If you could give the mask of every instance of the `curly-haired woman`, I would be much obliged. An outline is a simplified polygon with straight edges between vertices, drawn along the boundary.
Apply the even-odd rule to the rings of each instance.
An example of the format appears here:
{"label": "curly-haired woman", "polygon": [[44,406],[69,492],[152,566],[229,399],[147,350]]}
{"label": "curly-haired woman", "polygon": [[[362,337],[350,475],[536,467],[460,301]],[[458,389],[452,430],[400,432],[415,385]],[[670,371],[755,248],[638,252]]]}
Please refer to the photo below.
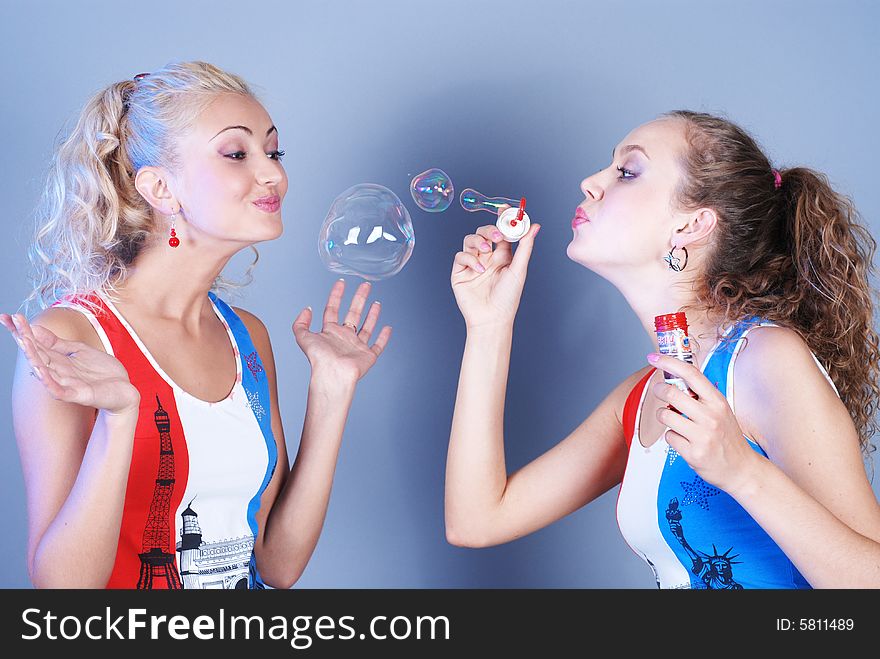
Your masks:
{"label": "curly-haired woman", "polygon": [[[581,182],[585,198],[576,211],[568,256],[616,285],[656,345],[655,317],[685,311],[699,368],[668,356],[648,355],[649,366],[627,377],[567,438],[510,476],[504,460],[503,410],[513,325],[538,225],[521,242],[514,255],[492,225],[466,237],[452,269],[452,288],[468,328],[448,453],[446,495],[447,538],[455,545],[478,547],[506,542],[542,528],[620,484],[617,511],[620,528],[629,545],[652,566],[659,588],[729,588],[880,587],[880,510],[864,468],[878,402],[878,339],[873,327],[873,295],[868,280],[875,243],[858,221],[852,203],[830,187],[825,176],[805,168],[774,169],[752,137],[726,119],[680,110],[635,128],[614,150],[612,164]],[[682,378],[697,398],[665,382],[660,370]],[[583,349],[591,349],[588,327]]]}

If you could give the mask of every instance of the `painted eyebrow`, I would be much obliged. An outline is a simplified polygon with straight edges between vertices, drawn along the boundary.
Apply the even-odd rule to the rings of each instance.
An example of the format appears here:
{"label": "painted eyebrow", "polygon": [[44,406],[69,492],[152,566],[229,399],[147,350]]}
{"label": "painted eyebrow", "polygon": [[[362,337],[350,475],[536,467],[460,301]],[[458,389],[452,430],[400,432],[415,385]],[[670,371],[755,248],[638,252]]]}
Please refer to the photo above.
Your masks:
{"label": "painted eyebrow", "polygon": [[[214,139],[222,133],[228,130],[235,129],[240,129],[245,131],[248,135],[253,135],[253,131],[246,126],[238,125],[233,126],[229,126],[223,129],[216,134],[210,141]],[[267,130],[266,134],[267,138],[273,131],[277,132],[277,128],[273,125]]]}
{"label": "painted eyebrow", "polygon": [[[647,153],[644,148],[639,145],[628,145],[622,148],[621,156],[632,151],[636,150],[640,151],[644,154],[646,158],[650,159]],[[616,157],[616,146],[612,152],[612,162]]]}

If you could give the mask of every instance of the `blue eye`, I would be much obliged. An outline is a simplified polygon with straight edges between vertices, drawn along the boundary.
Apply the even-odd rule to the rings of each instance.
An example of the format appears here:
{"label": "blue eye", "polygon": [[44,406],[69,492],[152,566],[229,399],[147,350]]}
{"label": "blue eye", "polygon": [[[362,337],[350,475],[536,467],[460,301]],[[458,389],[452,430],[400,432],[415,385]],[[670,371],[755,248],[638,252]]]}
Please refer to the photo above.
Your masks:
{"label": "blue eye", "polygon": [[629,180],[638,176],[633,172],[622,167],[618,166],[616,169],[622,174],[617,179],[624,180]]}

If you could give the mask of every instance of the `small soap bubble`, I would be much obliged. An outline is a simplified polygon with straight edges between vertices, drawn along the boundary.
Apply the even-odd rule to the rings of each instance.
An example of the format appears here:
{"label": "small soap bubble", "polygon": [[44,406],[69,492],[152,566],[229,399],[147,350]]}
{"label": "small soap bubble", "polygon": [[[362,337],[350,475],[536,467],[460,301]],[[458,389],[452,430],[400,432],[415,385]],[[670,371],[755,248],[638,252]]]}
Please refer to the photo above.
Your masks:
{"label": "small soap bubble", "polygon": [[342,274],[351,274],[373,281],[387,278],[399,273],[410,257],[415,244],[414,230],[409,213],[397,196],[386,187],[375,184],[358,184],[347,189],[333,201],[321,228],[318,246],[319,256],[330,271]]}
{"label": "small soap bubble", "polygon": [[446,210],[450,205],[455,197],[453,184],[449,176],[442,170],[438,168],[431,168],[419,174],[412,179],[410,186],[410,191],[413,199],[420,208],[429,212],[440,212]]}

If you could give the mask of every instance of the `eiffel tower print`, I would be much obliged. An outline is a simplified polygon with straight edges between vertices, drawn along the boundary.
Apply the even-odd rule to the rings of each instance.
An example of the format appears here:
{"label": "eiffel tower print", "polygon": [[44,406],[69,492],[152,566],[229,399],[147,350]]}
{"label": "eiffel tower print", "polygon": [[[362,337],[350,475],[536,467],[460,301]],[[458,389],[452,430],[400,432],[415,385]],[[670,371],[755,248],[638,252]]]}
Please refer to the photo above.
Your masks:
{"label": "eiffel tower print", "polygon": [[175,562],[175,553],[171,551],[169,519],[170,505],[175,483],[174,473],[174,454],[170,431],[170,421],[168,413],[162,408],[158,395],[156,395],[158,407],[154,416],[160,439],[160,455],[159,466],[148,518],[143,534],[142,551],[139,555],[141,566],[137,589],[153,589],[154,579],[164,580],[167,589],[182,589],[181,582]]}

